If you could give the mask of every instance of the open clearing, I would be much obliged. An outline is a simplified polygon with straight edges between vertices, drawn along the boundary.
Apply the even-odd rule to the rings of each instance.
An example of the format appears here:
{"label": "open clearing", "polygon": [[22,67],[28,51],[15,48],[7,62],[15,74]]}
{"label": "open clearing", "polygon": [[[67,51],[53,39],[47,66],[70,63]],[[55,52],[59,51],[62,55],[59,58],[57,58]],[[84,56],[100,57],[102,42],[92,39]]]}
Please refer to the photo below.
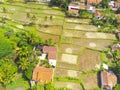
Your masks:
{"label": "open clearing", "polygon": [[65,82],[57,82],[56,81],[55,86],[59,88],[65,87],[69,88],[73,90],[83,90],[79,83],[77,84],[78,83]]}
{"label": "open clearing", "polygon": [[76,55],[66,54],[62,54],[62,56],[61,61],[64,62],[71,64],[77,64],[77,60],[78,56]]}
{"label": "open clearing", "polygon": [[79,58],[78,65],[79,63],[79,69],[80,71],[89,70],[94,70],[96,65],[97,64],[101,64],[100,56],[100,52],[95,51],[86,49]]}

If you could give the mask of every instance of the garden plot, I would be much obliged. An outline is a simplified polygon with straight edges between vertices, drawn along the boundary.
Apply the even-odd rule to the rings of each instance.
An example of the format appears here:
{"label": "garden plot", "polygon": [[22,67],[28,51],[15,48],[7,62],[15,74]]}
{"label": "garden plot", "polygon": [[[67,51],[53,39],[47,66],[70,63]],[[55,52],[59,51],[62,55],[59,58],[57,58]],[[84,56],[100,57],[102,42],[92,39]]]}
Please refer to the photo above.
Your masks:
{"label": "garden plot", "polygon": [[115,40],[116,38],[114,34],[101,33],[97,32],[87,32],[85,35],[86,38],[93,38],[106,39],[111,39]]}
{"label": "garden plot", "polygon": [[94,39],[81,39],[73,38],[72,43],[72,44],[79,45],[79,47],[86,47],[95,49],[100,50],[102,50],[106,48],[114,42],[113,40],[108,40]]}
{"label": "garden plot", "polygon": [[62,44],[60,48],[61,48],[60,51],[66,53],[75,54],[79,54],[83,49],[83,47],[78,45],[66,44]]}
{"label": "garden plot", "polygon": [[100,56],[100,52],[95,51],[86,49],[79,58],[78,65],[79,63],[79,69],[80,71],[89,70],[94,70],[96,65],[99,64],[97,65],[101,64]]}
{"label": "garden plot", "polygon": [[62,54],[61,61],[64,62],[71,64],[77,64],[77,60],[78,56],[76,55],[66,54]]}
{"label": "garden plot", "polygon": [[84,24],[88,24],[92,21],[89,19],[84,19],[72,18],[66,18],[65,20],[66,22],[75,23],[80,23]]}
{"label": "garden plot", "polygon": [[61,35],[62,29],[62,27],[60,26],[39,26],[38,30],[42,32],[53,34],[57,35]]}
{"label": "garden plot", "polygon": [[67,29],[73,29],[77,30],[90,31],[97,31],[98,28],[92,25],[83,25],[77,24],[65,23],[64,28]]}
{"label": "garden plot", "polygon": [[55,85],[55,87],[60,88],[64,87],[69,88],[72,90],[83,90],[79,83],[66,82],[56,82]]}
{"label": "garden plot", "polygon": [[60,38],[59,36],[50,34],[45,33],[41,32],[38,31],[38,33],[42,39],[42,40],[46,41],[44,40],[52,39],[52,42],[55,43],[55,44],[59,42]]}
{"label": "garden plot", "polygon": [[79,78],[81,74],[81,72],[73,70],[68,70],[64,69],[56,68],[56,72],[55,70],[56,74],[56,76],[58,76],[62,77],[60,76],[65,77],[70,77]]}
{"label": "garden plot", "polygon": [[63,30],[63,36],[68,37],[79,37],[80,38],[85,36],[85,32],[76,30]]}
{"label": "garden plot", "polygon": [[[52,15],[52,19],[50,19],[50,15],[48,15],[44,16],[46,15],[42,16],[42,14],[40,14],[36,17],[39,19],[36,20],[36,24],[43,25],[63,25],[63,21],[64,21],[62,17]],[[47,17],[47,18],[46,19],[46,17]],[[42,22],[42,23],[41,24],[41,22]]]}
{"label": "garden plot", "polygon": [[72,69],[73,70],[79,70],[77,65],[65,63],[60,61],[61,60],[58,60],[57,67],[58,68],[62,68],[70,70]]}
{"label": "garden plot", "polygon": [[98,78],[97,72],[96,74],[92,74],[84,75],[83,78],[83,84],[86,89],[87,90],[97,90],[98,87],[99,89]]}

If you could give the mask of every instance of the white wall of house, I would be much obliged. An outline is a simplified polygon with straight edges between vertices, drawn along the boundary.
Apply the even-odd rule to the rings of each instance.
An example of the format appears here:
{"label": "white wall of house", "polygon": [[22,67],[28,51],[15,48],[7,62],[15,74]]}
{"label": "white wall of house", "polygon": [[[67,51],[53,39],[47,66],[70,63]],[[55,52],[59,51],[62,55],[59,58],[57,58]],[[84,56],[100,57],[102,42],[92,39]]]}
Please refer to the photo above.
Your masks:
{"label": "white wall of house", "polygon": [[49,59],[49,64],[55,66],[56,66],[56,60],[52,59]]}
{"label": "white wall of house", "polygon": [[74,9],[80,9],[79,6],[68,6],[68,8],[69,10]]}
{"label": "white wall of house", "polygon": [[45,60],[47,55],[48,54],[44,54],[44,53],[40,56],[37,57],[41,60]]}

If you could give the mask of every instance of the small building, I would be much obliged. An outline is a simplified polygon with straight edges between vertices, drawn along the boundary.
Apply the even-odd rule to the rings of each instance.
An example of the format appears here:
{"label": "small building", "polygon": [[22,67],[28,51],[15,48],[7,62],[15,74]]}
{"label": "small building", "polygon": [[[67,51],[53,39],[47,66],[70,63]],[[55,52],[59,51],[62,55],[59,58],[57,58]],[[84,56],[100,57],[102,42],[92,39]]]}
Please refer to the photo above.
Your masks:
{"label": "small building", "polygon": [[117,83],[117,76],[111,71],[103,71],[100,73],[101,81],[101,88],[103,88],[107,90],[112,90],[112,89]]}
{"label": "small building", "polygon": [[56,66],[56,62],[57,54],[57,48],[53,46],[44,46],[43,49],[43,53],[47,54],[48,56],[49,64],[53,66]]}
{"label": "small building", "polygon": [[120,2],[116,1],[114,3],[114,8],[117,8],[117,10],[120,6]]}
{"label": "small building", "polygon": [[68,13],[74,14],[76,16],[80,15],[79,14],[80,9],[86,9],[85,3],[84,0],[80,2],[73,2],[68,5]]}
{"label": "small building", "polygon": [[100,12],[97,11],[93,14],[95,15],[93,16],[99,20],[101,20],[103,16],[102,15]]}
{"label": "small building", "polygon": [[[117,35],[118,39],[120,39],[120,32],[118,32]],[[120,13],[119,16],[120,18]]]}
{"label": "small building", "polygon": [[112,47],[112,52],[116,51],[114,50],[119,50],[120,52],[120,44],[114,44]]}
{"label": "small building", "polygon": [[77,16],[78,16],[80,8],[80,7],[79,3],[73,2],[75,3],[70,3],[68,6],[68,13],[72,13],[76,15]]}
{"label": "small building", "polygon": [[95,7],[91,5],[87,6],[87,8],[88,12],[93,13],[95,13]]}
{"label": "small building", "polygon": [[42,83],[47,83],[53,81],[54,69],[53,68],[49,68],[38,66],[36,66],[33,71],[32,80],[31,79],[31,84]]}
{"label": "small building", "polygon": [[39,45],[37,46],[32,50],[36,51],[34,50],[40,50],[41,53],[40,56],[37,57],[41,60],[45,60],[46,58],[47,57],[50,65],[55,66],[56,66],[57,50],[57,48],[53,46],[43,46]]}

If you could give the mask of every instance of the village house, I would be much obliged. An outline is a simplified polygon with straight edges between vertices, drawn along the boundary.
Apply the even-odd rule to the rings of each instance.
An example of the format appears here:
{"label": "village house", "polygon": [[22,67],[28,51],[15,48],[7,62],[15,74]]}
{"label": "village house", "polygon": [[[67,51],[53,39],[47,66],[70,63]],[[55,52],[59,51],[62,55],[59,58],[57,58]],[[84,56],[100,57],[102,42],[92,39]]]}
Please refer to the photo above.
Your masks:
{"label": "village house", "polygon": [[70,3],[68,6],[68,13],[72,13],[76,15],[77,16],[78,16],[80,8],[80,7],[79,3]]}
{"label": "village house", "polygon": [[120,2],[116,1],[114,3],[114,8],[117,8],[117,10],[120,6]]}
{"label": "village house", "polygon": [[77,2],[73,2],[69,4],[68,7],[68,13],[72,13],[76,15],[77,17],[79,14],[79,10],[81,9],[85,9],[85,7],[86,7],[84,3]]}
{"label": "village house", "polygon": [[112,90],[112,89],[117,83],[117,76],[111,71],[103,71],[100,73],[101,81],[101,88],[103,88],[107,90]]}
{"label": "village house", "polygon": [[87,11],[91,13],[95,13],[96,11],[95,7],[91,5],[88,5],[87,7]]}
{"label": "village house", "polygon": [[120,44],[114,44],[112,47],[112,52],[116,51],[114,50],[119,50],[120,52]]}
{"label": "village house", "polygon": [[37,65],[34,69],[33,72],[32,78],[30,82],[32,86],[36,84],[37,83],[47,83],[53,81],[54,69],[52,68],[48,68],[40,66]]}
{"label": "village house", "polygon": [[50,65],[55,66],[56,66],[56,62],[57,54],[57,48],[53,46],[41,46],[39,45],[35,48],[38,49],[41,51],[41,54],[37,57],[41,60],[45,60],[46,58],[47,57]]}
{"label": "village house", "polygon": [[[120,39],[120,32],[118,32],[116,36],[117,36],[118,39]],[[116,17],[120,18],[120,14]]]}
{"label": "village house", "polygon": [[99,20],[101,20],[103,16],[101,15],[103,14],[98,11],[97,10],[94,14],[94,17],[98,19]]}

